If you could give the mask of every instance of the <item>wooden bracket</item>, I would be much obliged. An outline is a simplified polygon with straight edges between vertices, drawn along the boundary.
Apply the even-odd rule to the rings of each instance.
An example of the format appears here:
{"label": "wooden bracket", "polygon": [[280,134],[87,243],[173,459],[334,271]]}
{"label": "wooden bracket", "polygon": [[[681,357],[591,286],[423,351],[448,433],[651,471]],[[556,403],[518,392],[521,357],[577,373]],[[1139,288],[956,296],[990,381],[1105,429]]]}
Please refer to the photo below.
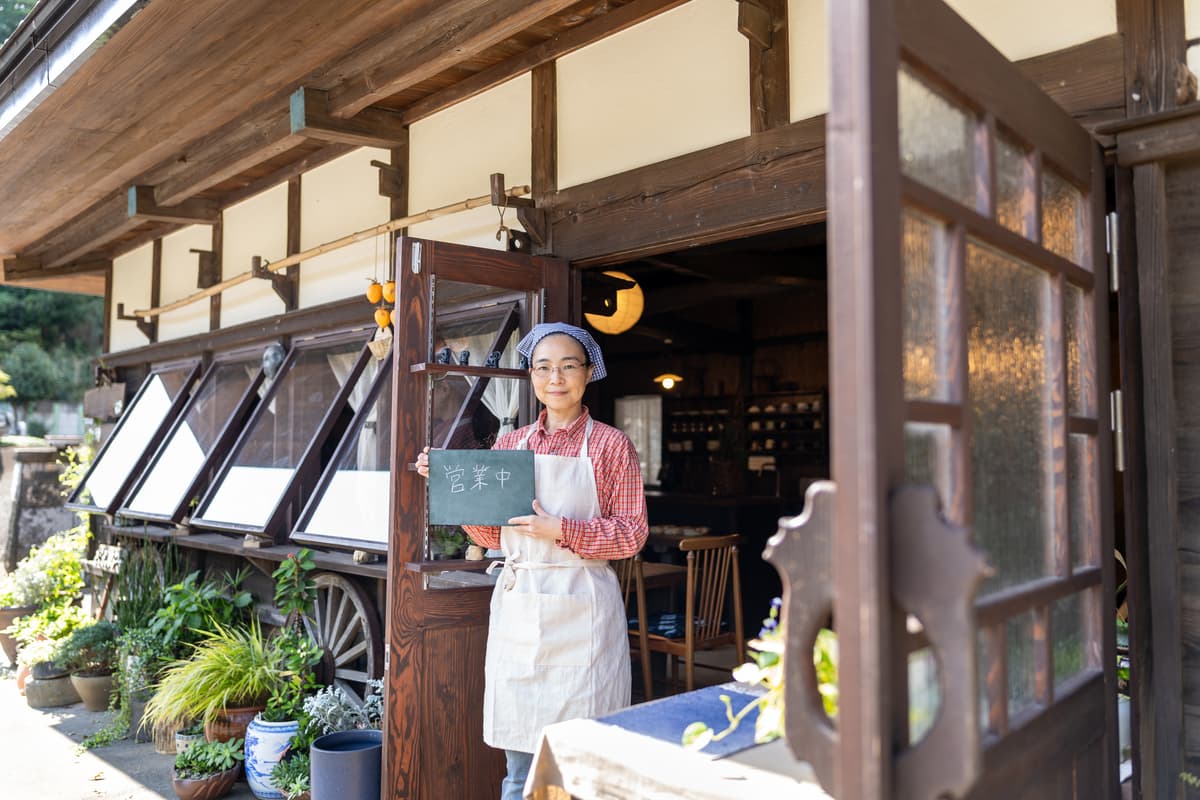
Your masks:
{"label": "wooden bracket", "polygon": [[943,516],[938,493],[931,485],[908,485],[894,491],[890,499],[892,593],[901,609],[919,620],[936,660],[941,698],[936,720],[920,741],[899,752],[894,763],[894,796],[900,800],[915,800],[932,797],[965,797],[982,771],[977,630],[974,600],[981,583],[991,572],[981,551],[971,542],[968,531],[951,523]]}
{"label": "wooden bracket", "polygon": [[138,328],[147,338],[152,343],[156,342],[157,338],[157,318],[149,319],[134,315],[125,314],[125,307],[124,303],[117,303],[117,309],[116,318],[120,320],[134,321]]}
{"label": "wooden bracket", "polygon": [[[549,226],[546,212],[542,209],[520,206],[517,210],[518,221],[522,224],[529,238],[540,247],[547,246],[549,238]],[[530,252],[526,248],[524,252]],[[512,234],[520,232],[509,232]]]}
{"label": "wooden bracket", "polygon": [[184,201],[174,206],[160,206],[155,199],[154,187],[141,185],[136,185],[129,188],[127,195],[127,217],[138,222],[152,221],[179,224],[213,224],[220,219],[220,210],[215,201],[196,198]]}
{"label": "wooden bracket", "polygon": [[811,764],[820,783],[830,792],[834,786],[834,761],[837,733],[823,707],[813,661],[813,647],[820,630],[827,625],[833,607],[832,556],[835,483],[820,481],[809,486],[801,516],[782,519],[776,534],[769,539],[763,555],[779,572],[783,585],[784,664],[800,666],[789,669],[791,675],[784,688],[785,738],[792,753]]}
{"label": "wooden bracket", "polygon": [[364,108],[352,117],[346,118],[335,117],[329,110],[329,97],[327,92],[302,86],[291,95],[289,105],[291,134],[308,138],[357,146],[389,148],[407,141],[408,132],[400,114],[386,109],[371,107]]}
{"label": "wooden bracket", "polygon": [[382,196],[388,197],[393,199],[406,197],[406,193],[403,170],[391,164],[373,159],[370,164],[379,169],[378,184],[378,193]]}
{"label": "wooden bracket", "polygon": [[739,0],[738,7],[738,30],[752,42],[764,50],[772,48],[772,31],[773,25],[770,13],[765,9],[750,0]]}
{"label": "wooden bracket", "polygon": [[503,173],[492,173],[490,179],[491,206],[514,208],[520,207],[535,208],[535,203],[533,199],[524,197],[514,197],[509,195],[506,190],[505,177]]}
{"label": "wooden bracket", "polygon": [[[536,202],[532,198],[510,196],[506,190],[505,177],[503,173],[492,173],[490,179],[491,205],[501,208],[516,208],[518,220],[528,233],[526,238],[541,247],[545,247],[549,240],[549,223],[545,211],[536,207]],[[522,241],[518,231],[509,231],[509,250],[532,252],[529,241]]]}
{"label": "wooden bracket", "polygon": [[269,270],[260,256],[253,256],[251,262],[251,274],[253,278],[269,280],[277,296],[284,302],[286,311],[296,310],[298,302],[298,274],[289,275],[283,272],[277,272]]}
{"label": "wooden bracket", "polygon": [[197,289],[203,289],[209,288],[221,280],[221,267],[218,255],[215,251],[193,248],[189,248],[190,252],[198,255],[198,268]]}

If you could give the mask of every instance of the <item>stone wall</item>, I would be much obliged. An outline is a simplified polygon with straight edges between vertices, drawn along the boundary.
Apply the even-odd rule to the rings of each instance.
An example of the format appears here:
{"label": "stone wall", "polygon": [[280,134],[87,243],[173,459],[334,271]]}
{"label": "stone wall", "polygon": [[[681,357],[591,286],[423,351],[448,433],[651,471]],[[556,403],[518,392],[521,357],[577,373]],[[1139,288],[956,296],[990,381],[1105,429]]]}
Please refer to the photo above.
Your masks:
{"label": "stone wall", "polygon": [[7,524],[0,528],[0,557],[5,570],[10,571],[15,568],[16,563],[27,555],[31,547],[41,543],[55,533],[75,526],[76,514],[63,508],[64,499],[58,478],[63,468],[57,463],[58,449],[50,447],[26,448],[7,448],[3,449],[5,474],[1,479],[10,486],[5,503],[8,507]]}

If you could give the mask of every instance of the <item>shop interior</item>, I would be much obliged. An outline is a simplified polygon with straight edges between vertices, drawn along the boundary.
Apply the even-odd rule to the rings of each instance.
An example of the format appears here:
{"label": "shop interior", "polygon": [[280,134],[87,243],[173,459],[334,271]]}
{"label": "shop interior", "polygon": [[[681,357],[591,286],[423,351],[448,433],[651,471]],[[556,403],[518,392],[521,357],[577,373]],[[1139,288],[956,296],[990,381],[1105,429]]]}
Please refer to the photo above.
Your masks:
{"label": "shop interior", "polygon": [[[646,562],[685,562],[678,541],[692,536],[737,533],[743,537],[739,552],[742,612],[746,635],[753,637],[781,585],[777,572],[761,555],[780,518],[802,512],[806,487],[829,476],[829,361],[827,307],[826,230],[821,224],[686,249],[584,272],[582,293],[584,317],[604,351],[609,377],[591,386],[584,400],[598,419],[619,426],[634,440],[642,459],[651,536],[643,555]],[[615,287],[617,308],[610,316],[600,313]]]}

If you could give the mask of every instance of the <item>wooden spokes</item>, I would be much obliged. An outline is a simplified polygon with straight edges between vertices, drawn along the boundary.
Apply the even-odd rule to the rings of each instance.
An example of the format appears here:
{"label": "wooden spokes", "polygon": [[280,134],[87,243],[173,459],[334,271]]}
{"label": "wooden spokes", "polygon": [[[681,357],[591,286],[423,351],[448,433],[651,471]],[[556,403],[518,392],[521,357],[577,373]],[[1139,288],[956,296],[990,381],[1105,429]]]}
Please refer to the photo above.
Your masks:
{"label": "wooden spokes", "polygon": [[338,685],[357,703],[361,704],[366,693],[368,680],[379,677],[382,672],[382,637],[377,613],[369,595],[349,579],[339,574],[326,572],[316,575],[317,594],[312,617],[304,620],[311,637],[325,652],[318,670],[318,679],[327,685]]}

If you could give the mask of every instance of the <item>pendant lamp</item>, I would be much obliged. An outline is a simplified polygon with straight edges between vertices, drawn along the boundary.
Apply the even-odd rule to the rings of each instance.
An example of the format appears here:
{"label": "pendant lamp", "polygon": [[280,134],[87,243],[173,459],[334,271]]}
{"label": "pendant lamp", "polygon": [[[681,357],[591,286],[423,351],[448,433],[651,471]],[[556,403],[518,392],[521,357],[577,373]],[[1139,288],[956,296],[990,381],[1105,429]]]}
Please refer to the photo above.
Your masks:
{"label": "pendant lamp", "polygon": [[603,274],[633,283],[633,287],[616,290],[616,309],[613,314],[608,316],[589,313],[584,315],[587,321],[596,331],[611,335],[621,334],[634,326],[641,317],[644,307],[644,297],[641,287],[627,274],[617,271],[607,271]]}

